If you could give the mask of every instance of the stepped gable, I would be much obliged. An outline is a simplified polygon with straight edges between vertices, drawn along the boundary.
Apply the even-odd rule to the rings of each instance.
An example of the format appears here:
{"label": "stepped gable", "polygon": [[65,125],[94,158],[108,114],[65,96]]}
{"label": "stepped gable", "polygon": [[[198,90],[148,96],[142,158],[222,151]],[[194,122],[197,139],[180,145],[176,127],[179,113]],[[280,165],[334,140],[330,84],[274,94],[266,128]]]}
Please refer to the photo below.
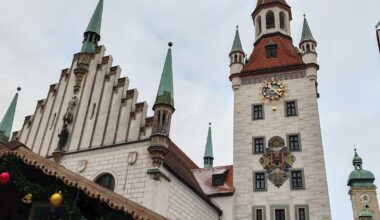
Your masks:
{"label": "stepped gable", "polygon": [[[203,191],[206,195],[211,197],[214,196],[226,196],[231,195],[234,193],[235,189],[233,185],[233,165],[229,165],[227,166],[221,166],[209,168],[193,169],[192,172]],[[212,182],[213,176],[214,175],[218,175],[220,174],[225,175],[224,184],[220,186],[213,186]]]}
{"label": "stepped gable", "polygon": [[[249,73],[275,69],[278,68],[282,68],[299,66],[304,64],[298,50],[294,47],[291,39],[287,37],[280,35],[270,36],[264,37],[257,42],[247,64],[243,67],[242,73]],[[267,58],[266,46],[273,43],[277,45],[277,58]]]}
{"label": "stepped gable", "polygon": [[209,197],[205,194],[192,172],[193,169],[199,169],[199,168],[174,142],[170,142],[169,148],[169,152],[166,156],[164,160],[164,166],[173,173],[175,174],[178,179],[179,179],[197,194],[206,202],[213,207],[220,213],[223,213],[218,206],[211,201]]}
{"label": "stepped gable", "polygon": [[[148,107],[147,102],[138,102],[138,93],[137,89],[129,89],[129,81],[128,77],[120,77],[122,69],[118,66],[113,66],[113,60],[112,56],[105,56],[105,46],[98,46],[94,54],[79,53],[74,55],[72,67],[61,71],[59,82],[50,86],[47,97],[45,99],[38,101],[34,114],[26,117],[21,130],[14,132],[12,138],[20,141],[30,147],[34,152],[47,156],[51,155],[57,147],[59,139],[59,135],[63,127],[65,114],[70,110],[74,117],[71,123],[68,124],[70,135],[65,151],[74,151],[78,150],[132,142],[142,140],[148,140],[151,134],[152,128],[152,122],[151,118],[147,116]],[[79,87],[79,91],[75,91],[77,84],[78,77],[76,76],[77,70],[84,67],[82,61],[88,57],[87,64],[88,71],[83,79]],[[76,97],[75,104],[70,107],[73,97]]]}

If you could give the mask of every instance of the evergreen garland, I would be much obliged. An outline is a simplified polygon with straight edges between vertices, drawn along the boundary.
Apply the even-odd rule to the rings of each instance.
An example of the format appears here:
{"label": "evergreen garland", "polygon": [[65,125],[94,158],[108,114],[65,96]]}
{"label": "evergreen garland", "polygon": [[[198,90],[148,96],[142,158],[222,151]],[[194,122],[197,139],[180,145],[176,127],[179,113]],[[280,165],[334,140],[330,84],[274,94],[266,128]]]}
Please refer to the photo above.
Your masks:
{"label": "evergreen garland", "polygon": [[85,219],[81,213],[77,205],[77,195],[78,191],[71,188],[65,185],[58,179],[57,179],[51,184],[47,186],[42,186],[36,183],[29,181],[23,174],[20,162],[23,163],[15,157],[11,156],[6,157],[0,158],[0,172],[9,172],[11,176],[11,180],[15,185],[19,191],[24,192],[31,193],[33,197],[33,200],[42,201],[49,201],[50,196],[55,193],[61,191],[64,198],[63,201],[63,206],[68,212],[70,220],[78,220]]}

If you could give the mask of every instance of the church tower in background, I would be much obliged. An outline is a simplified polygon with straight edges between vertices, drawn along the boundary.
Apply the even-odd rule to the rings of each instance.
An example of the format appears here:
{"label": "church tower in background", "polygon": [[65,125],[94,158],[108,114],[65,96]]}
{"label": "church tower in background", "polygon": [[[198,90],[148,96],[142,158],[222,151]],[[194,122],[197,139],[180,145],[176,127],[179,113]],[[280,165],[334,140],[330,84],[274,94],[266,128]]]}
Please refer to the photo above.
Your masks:
{"label": "church tower in background", "polygon": [[353,161],[354,171],[352,171],[349,177],[348,182],[348,186],[350,186],[349,194],[351,199],[352,205],[353,210],[354,220],[359,220],[363,219],[368,220],[380,220],[380,214],[377,196],[376,190],[377,188],[374,183],[375,177],[372,172],[363,169],[363,163],[362,159],[355,149],[355,155]]}
{"label": "church tower in background", "polygon": [[317,79],[319,66],[317,60],[317,44],[305,16],[299,49],[295,47],[292,38],[290,23],[292,16],[291,7],[283,0],[259,0],[252,16],[255,27],[255,36],[254,49],[249,58],[244,61],[244,55],[238,30],[236,33],[230,57],[230,78],[234,95],[234,185],[236,190],[234,196],[234,219],[273,220],[331,220],[327,181],[317,100],[319,96],[317,88]]}

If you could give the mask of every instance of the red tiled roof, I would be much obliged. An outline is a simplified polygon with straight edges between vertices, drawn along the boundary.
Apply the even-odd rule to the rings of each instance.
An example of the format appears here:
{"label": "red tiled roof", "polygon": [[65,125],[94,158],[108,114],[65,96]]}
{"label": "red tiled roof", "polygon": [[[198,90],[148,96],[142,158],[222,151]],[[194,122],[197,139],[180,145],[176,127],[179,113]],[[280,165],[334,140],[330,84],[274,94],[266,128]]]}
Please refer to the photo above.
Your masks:
{"label": "red tiled roof", "polygon": [[[290,38],[280,35],[270,36],[264,37],[257,42],[251,55],[248,64],[245,65],[242,71],[243,73],[276,68],[291,66],[299,65],[304,64],[301,57],[298,52],[298,51],[294,46]],[[266,45],[271,41],[277,45],[277,58],[267,58],[266,53]]]}
{"label": "red tiled roof", "polygon": [[[213,196],[230,195],[234,193],[235,189],[233,185],[233,167],[234,166],[231,165],[227,166],[222,166],[210,168],[198,169],[193,169],[192,171],[195,177],[202,189],[204,193],[208,195],[209,196]],[[212,186],[212,175],[215,174],[219,174],[223,173],[227,171],[224,183],[222,186]]]}
{"label": "red tiled roof", "polygon": [[172,142],[171,142],[169,146],[169,153],[165,157],[164,162],[164,166],[172,172],[178,178],[191,189],[197,194],[206,202],[221,214],[222,212],[219,207],[217,207],[203,191],[197,181],[192,172],[193,169],[200,169],[181,149]]}

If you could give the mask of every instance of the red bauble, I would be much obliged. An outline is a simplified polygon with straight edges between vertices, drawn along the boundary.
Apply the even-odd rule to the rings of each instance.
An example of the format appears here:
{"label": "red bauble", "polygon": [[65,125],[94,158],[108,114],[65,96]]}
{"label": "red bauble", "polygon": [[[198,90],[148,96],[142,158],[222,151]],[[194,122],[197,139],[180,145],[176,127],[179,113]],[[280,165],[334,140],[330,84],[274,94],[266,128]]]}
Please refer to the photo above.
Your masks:
{"label": "red bauble", "polygon": [[8,184],[10,180],[10,176],[9,172],[4,172],[0,174],[0,184],[3,185]]}

